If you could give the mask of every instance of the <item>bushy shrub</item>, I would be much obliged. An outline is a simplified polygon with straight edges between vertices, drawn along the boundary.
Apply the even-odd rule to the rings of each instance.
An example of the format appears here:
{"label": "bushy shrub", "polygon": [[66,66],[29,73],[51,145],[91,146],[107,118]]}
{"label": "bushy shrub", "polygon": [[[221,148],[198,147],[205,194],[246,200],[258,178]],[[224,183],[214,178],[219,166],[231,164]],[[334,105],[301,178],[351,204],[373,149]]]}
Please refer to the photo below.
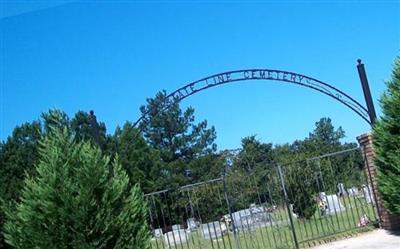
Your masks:
{"label": "bushy shrub", "polygon": [[400,58],[398,57],[395,62],[393,73],[391,81],[387,82],[387,89],[381,99],[381,103],[383,115],[374,127],[374,146],[376,154],[375,162],[377,167],[378,177],[378,188],[386,207],[393,213],[400,215]]}
{"label": "bushy shrub", "polygon": [[[36,177],[26,177],[20,200],[13,209],[6,211],[5,241],[15,248],[41,248],[45,249],[70,248],[118,248],[141,249],[150,248],[150,236],[146,219],[146,206],[141,192],[138,186],[130,187],[128,176],[122,169],[117,159],[111,162],[108,157],[102,156],[101,151],[87,142],[77,142],[72,138],[67,129],[57,125],[50,127],[50,131],[41,143],[40,156],[39,162],[36,166]],[[57,112],[54,112],[54,119],[57,120]]]}
{"label": "bushy shrub", "polygon": [[286,189],[288,196],[289,201],[293,206],[293,211],[299,218],[310,219],[315,213],[317,208],[316,195],[315,181],[311,169],[304,167],[302,168],[298,165],[294,165],[291,169],[292,172],[288,173],[286,180]]}

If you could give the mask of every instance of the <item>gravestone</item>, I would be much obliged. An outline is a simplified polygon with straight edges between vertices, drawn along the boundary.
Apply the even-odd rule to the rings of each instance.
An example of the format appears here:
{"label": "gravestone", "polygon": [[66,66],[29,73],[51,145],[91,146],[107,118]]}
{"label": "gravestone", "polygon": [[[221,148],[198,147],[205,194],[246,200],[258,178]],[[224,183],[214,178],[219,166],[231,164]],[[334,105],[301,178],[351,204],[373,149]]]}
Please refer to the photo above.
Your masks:
{"label": "gravestone", "polygon": [[289,204],[289,209],[291,214],[294,219],[297,219],[298,217],[298,216],[294,211],[294,204]]}
{"label": "gravestone", "polygon": [[248,209],[239,210],[239,211],[232,213],[233,223],[234,224],[236,229],[238,230],[242,230],[253,229],[266,226],[272,222],[272,218],[270,213],[263,207],[257,207],[253,205]]}
{"label": "gravestone", "polygon": [[167,247],[171,248],[169,247],[180,245],[186,243],[187,243],[187,235],[185,230],[181,229],[177,230],[174,230],[170,232],[164,234],[164,243]]}
{"label": "gravestone", "polygon": [[237,211],[233,213],[232,214],[233,222],[235,226],[236,229],[241,230],[249,229],[252,223],[251,217],[251,213],[250,209],[244,209],[242,210]]}
{"label": "gravestone", "polygon": [[154,235],[156,238],[160,238],[163,234],[163,232],[161,228],[157,228],[159,229],[154,229],[154,232],[153,230]]}
{"label": "gravestone", "polygon": [[179,224],[174,224],[176,225],[172,225],[172,230],[178,230],[182,229],[182,226]]}
{"label": "gravestone", "polygon": [[354,186],[351,188],[347,189],[347,192],[349,196],[358,196],[359,194],[358,188]]}
{"label": "gravestone", "polygon": [[337,196],[338,195],[327,195],[325,198],[327,205],[327,214],[333,214],[344,211],[345,209],[345,208],[341,203]]}
{"label": "gravestone", "polygon": [[201,233],[203,237],[203,238],[208,240],[211,239],[215,239],[220,237],[227,232],[227,229],[226,224],[222,223],[218,221],[214,221],[216,222],[205,223],[207,224],[201,224],[200,229],[201,229]]}
{"label": "gravestone", "polygon": [[370,189],[366,186],[363,186],[363,192],[366,203],[371,204],[373,200],[371,193],[369,190]]}
{"label": "gravestone", "polygon": [[338,183],[337,187],[338,189],[338,194],[339,196],[343,196],[347,194],[346,193],[345,187],[343,183]]}
{"label": "gravestone", "polygon": [[266,208],[262,207],[251,207],[250,210],[254,225],[255,223],[258,227],[258,225],[265,224],[272,221],[272,217],[270,213],[268,212]]}
{"label": "gravestone", "polygon": [[187,219],[187,229],[191,231],[195,230],[195,228],[196,230],[198,226],[196,220],[194,218],[191,218]]}

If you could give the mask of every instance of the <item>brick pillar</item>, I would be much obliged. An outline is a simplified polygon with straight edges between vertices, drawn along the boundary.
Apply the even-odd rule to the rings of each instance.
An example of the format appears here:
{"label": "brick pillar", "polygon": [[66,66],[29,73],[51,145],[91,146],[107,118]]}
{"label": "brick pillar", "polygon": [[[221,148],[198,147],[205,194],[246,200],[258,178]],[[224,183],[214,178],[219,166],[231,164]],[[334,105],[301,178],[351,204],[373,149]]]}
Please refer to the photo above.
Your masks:
{"label": "brick pillar", "polygon": [[377,189],[377,179],[375,166],[374,159],[375,154],[374,153],[372,142],[372,137],[370,133],[366,133],[359,136],[357,139],[361,147],[363,155],[368,178],[368,183],[371,187],[372,192],[377,208],[381,228],[385,229],[390,230],[400,229],[400,217],[391,214],[384,206],[381,198],[379,193]]}

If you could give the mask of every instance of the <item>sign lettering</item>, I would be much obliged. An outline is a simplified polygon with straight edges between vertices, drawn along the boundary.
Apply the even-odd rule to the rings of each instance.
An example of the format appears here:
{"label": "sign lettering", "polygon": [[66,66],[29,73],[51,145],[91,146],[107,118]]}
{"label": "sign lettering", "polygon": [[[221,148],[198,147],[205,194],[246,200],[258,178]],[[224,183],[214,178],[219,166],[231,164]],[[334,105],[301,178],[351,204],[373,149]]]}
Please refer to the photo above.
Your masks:
{"label": "sign lettering", "polygon": [[[312,88],[332,97],[345,104],[354,110],[356,109],[358,114],[368,122],[368,112],[362,105],[343,94],[341,92],[329,85],[305,76],[290,72],[266,69],[250,69],[246,70],[241,70],[222,73],[205,78],[199,81],[193,82],[179,89],[167,96],[167,98],[176,98],[181,100],[188,96],[205,89],[225,83],[246,80],[259,80],[257,79],[273,80],[289,82],[302,85],[307,87]],[[142,119],[144,123],[148,121],[144,115],[135,124],[135,125]]]}

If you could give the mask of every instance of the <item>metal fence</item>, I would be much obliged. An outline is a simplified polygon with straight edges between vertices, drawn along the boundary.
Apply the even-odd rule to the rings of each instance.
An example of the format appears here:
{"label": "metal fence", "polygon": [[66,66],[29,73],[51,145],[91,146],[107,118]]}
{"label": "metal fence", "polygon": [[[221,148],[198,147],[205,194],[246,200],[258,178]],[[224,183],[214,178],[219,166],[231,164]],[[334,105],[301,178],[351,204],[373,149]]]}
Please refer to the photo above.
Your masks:
{"label": "metal fence", "polygon": [[149,223],[153,234],[152,241],[152,248],[211,249],[296,248],[312,245],[317,241],[341,234],[371,228],[377,223],[376,207],[364,168],[364,161],[359,148],[355,148],[312,158],[262,167],[248,170],[228,168],[221,178],[215,179],[181,187],[177,189],[154,192],[145,195],[149,209]]}

